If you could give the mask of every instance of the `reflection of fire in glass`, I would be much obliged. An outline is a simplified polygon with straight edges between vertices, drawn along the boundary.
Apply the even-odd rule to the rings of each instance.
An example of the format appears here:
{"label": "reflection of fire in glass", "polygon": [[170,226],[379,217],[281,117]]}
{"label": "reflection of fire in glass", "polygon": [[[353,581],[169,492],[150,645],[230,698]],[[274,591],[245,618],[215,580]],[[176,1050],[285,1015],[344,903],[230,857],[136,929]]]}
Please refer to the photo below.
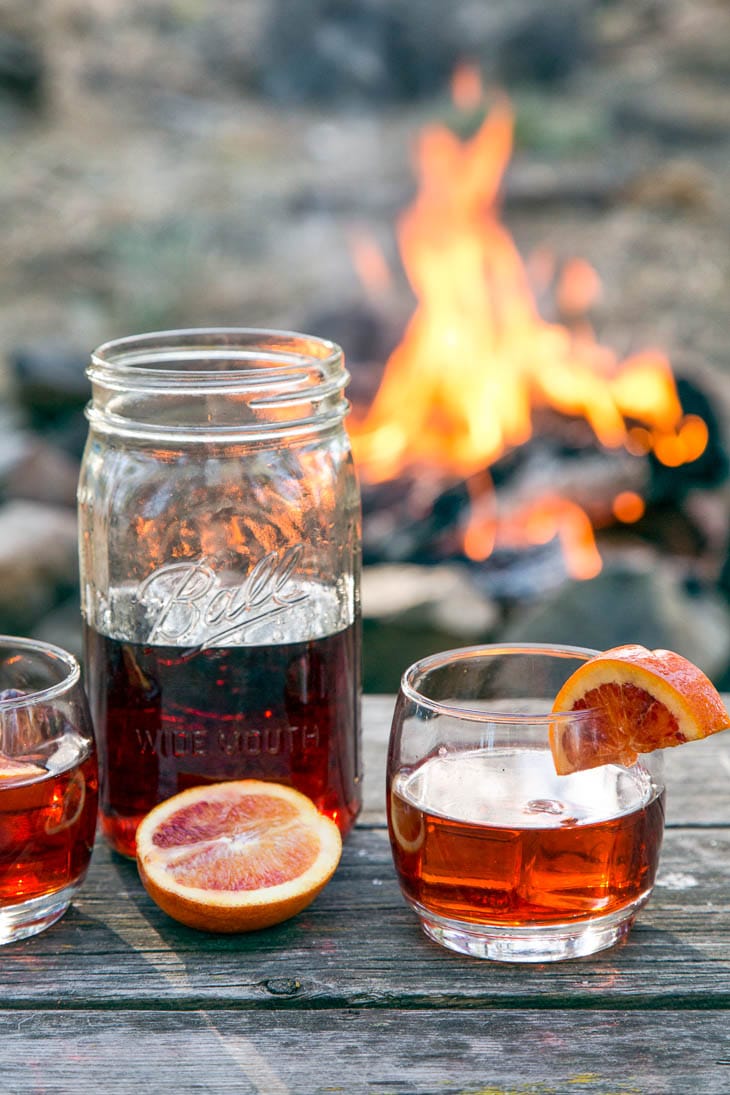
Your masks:
{"label": "reflection of fire in glass", "polygon": [[[597,273],[582,259],[564,264],[554,295],[561,323],[548,321],[538,313],[533,284],[553,281],[553,260],[540,252],[526,265],[498,214],[499,189],[511,153],[513,121],[509,103],[501,98],[471,140],[462,140],[444,126],[432,125],[421,132],[418,150],[419,193],[401,217],[397,235],[406,273],[418,301],[402,340],[388,360],[379,390],[366,414],[352,423],[351,432],[362,480],[375,484],[417,469],[445,483],[461,477],[467,481],[472,504],[462,543],[467,557],[484,560],[497,545],[518,547],[559,537],[569,571],[576,577],[592,577],[602,567],[589,517],[577,503],[556,493],[544,493],[507,514],[501,513],[487,468],[506,452],[531,439],[535,411],[544,407],[587,424],[600,445],[642,456],[651,451],[661,463],[673,467],[698,459],[707,445],[708,429],[698,416],[683,414],[669,362],[661,352],[647,349],[623,359],[598,341],[585,315],[601,289]],[[454,85],[456,105],[472,109],[480,90],[473,72],[459,70]],[[362,277],[375,270],[380,288],[387,283],[382,269],[361,239],[353,252]],[[640,506],[627,507],[624,501],[615,512],[619,520],[636,520]]]}

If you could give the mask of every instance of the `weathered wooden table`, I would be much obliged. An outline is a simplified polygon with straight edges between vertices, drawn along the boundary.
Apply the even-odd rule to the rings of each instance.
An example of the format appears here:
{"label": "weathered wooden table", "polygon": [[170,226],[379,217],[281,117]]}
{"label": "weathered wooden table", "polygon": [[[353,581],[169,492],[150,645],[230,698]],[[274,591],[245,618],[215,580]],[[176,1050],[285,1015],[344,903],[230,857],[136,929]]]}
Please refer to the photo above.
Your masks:
{"label": "weathered wooden table", "polygon": [[726,1095],[730,1090],[730,732],[667,754],[668,824],[657,887],[626,943],[595,958],[535,966],[505,965],[463,958],[425,939],[401,898],[391,864],[384,814],[384,759],[392,700],[370,696],[365,703],[366,804],[360,822],[348,841],[336,876],[314,904],[297,918],[269,931],[240,937],[207,936],[178,926],[158,910],[140,887],[134,866],[98,844],[86,884],[66,917],[44,934],[0,950],[0,1091],[7,1095],[96,1091],[109,1095],[174,1091],[282,1095],[405,1093],[496,1095],[645,1095]]}

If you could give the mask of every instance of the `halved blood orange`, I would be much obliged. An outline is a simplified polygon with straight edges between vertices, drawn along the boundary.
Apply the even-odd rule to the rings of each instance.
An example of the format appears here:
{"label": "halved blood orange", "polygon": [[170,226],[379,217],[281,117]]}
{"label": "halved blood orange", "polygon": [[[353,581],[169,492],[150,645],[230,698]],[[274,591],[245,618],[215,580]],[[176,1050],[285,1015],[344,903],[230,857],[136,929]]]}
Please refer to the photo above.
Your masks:
{"label": "halved blood orange", "polygon": [[551,746],[557,772],[563,774],[611,763],[631,765],[640,754],[702,738],[730,727],[730,717],[715,687],[697,666],[677,653],[662,649],[651,651],[639,645],[626,645],[611,649],[585,662],[563,685],[554,701],[553,712],[573,712],[592,709],[597,716],[581,727],[577,719],[573,724],[556,722],[551,729]]}
{"label": "halved blood orange", "polygon": [[330,879],[340,860],[342,844],[337,824],[318,812],[310,798],[287,786],[255,780],[241,780],[194,787],[176,795],[153,808],[137,829],[137,864],[143,884],[154,901],[173,918],[195,929],[222,932],[245,932],[270,926],[292,917],[309,905]]}

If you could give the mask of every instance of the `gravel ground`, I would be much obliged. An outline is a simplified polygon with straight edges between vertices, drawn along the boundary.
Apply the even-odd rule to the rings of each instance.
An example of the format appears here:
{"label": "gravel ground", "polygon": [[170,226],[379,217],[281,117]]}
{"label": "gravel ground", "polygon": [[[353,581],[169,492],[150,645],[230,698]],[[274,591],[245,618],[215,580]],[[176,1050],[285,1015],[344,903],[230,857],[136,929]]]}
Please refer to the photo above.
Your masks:
{"label": "gravel ground", "polygon": [[[463,124],[450,104],[446,80],[421,95],[392,92],[381,75],[352,89],[341,74],[332,95],[280,84],[301,60],[290,40],[305,10],[312,18],[306,57],[322,60],[333,27],[315,23],[316,0],[291,3],[95,0],[4,1],[0,11],[0,48],[3,31],[36,50],[44,71],[41,89],[30,104],[0,85],[0,208],[4,232],[0,285],[0,354],[42,338],[85,349],[108,336],[171,325],[217,323],[295,326],[363,299],[363,290],[353,270],[349,242],[356,229],[371,232],[397,270],[393,221],[413,192],[412,147],[421,126],[434,120]],[[564,75],[544,73],[539,58],[554,55],[561,24],[529,23],[541,5],[526,1],[480,5],[461,0],[452,7],[454,51],[474,43],[488,87],[506,86],[517,111],[517,148],[505,187],[505,218],[525,252],[546,245],[560,258],[581,255],[598,270],[605,290],[594,316],[602,338],[623,351],[652,343],[666,349],[681,368],[728,365],[730,242],[730,9],[718,0],[576,2],[584,37],[564,44]],[[362,28],[339,28],[343,53],[365,69]],[[419,24],[419,3],[395,5],[410,32]],[[397,280],[391,304],[406,315],[408,294]],[[382,15],[383,4],[361,0],[354,7]],[[510,54],[507,44],[516,27],[524,34]],[[534,57],[527,74],[514,59]],[[430,72],[437,62],[425,51],[422,63]]]}

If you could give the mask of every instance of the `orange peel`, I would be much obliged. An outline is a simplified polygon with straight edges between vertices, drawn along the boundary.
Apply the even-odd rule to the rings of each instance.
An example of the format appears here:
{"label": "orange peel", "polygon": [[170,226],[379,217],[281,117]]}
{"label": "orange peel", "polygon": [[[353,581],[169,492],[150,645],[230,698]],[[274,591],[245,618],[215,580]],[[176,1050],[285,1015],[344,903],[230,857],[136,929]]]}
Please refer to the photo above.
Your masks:
{"label": "orange peel", "polygon": [[342,841],[336,822],[318,812],[312,801],[300,792],[280,784],[254,780],[240,780],[193,787],[159,804],[143,819],[137,830],[137,862],[141,881],[152,898],[168,915],[188,926],[201,930],[231,933],[257,930],[282,922],[306,908],[329,881],[341,858]]}

